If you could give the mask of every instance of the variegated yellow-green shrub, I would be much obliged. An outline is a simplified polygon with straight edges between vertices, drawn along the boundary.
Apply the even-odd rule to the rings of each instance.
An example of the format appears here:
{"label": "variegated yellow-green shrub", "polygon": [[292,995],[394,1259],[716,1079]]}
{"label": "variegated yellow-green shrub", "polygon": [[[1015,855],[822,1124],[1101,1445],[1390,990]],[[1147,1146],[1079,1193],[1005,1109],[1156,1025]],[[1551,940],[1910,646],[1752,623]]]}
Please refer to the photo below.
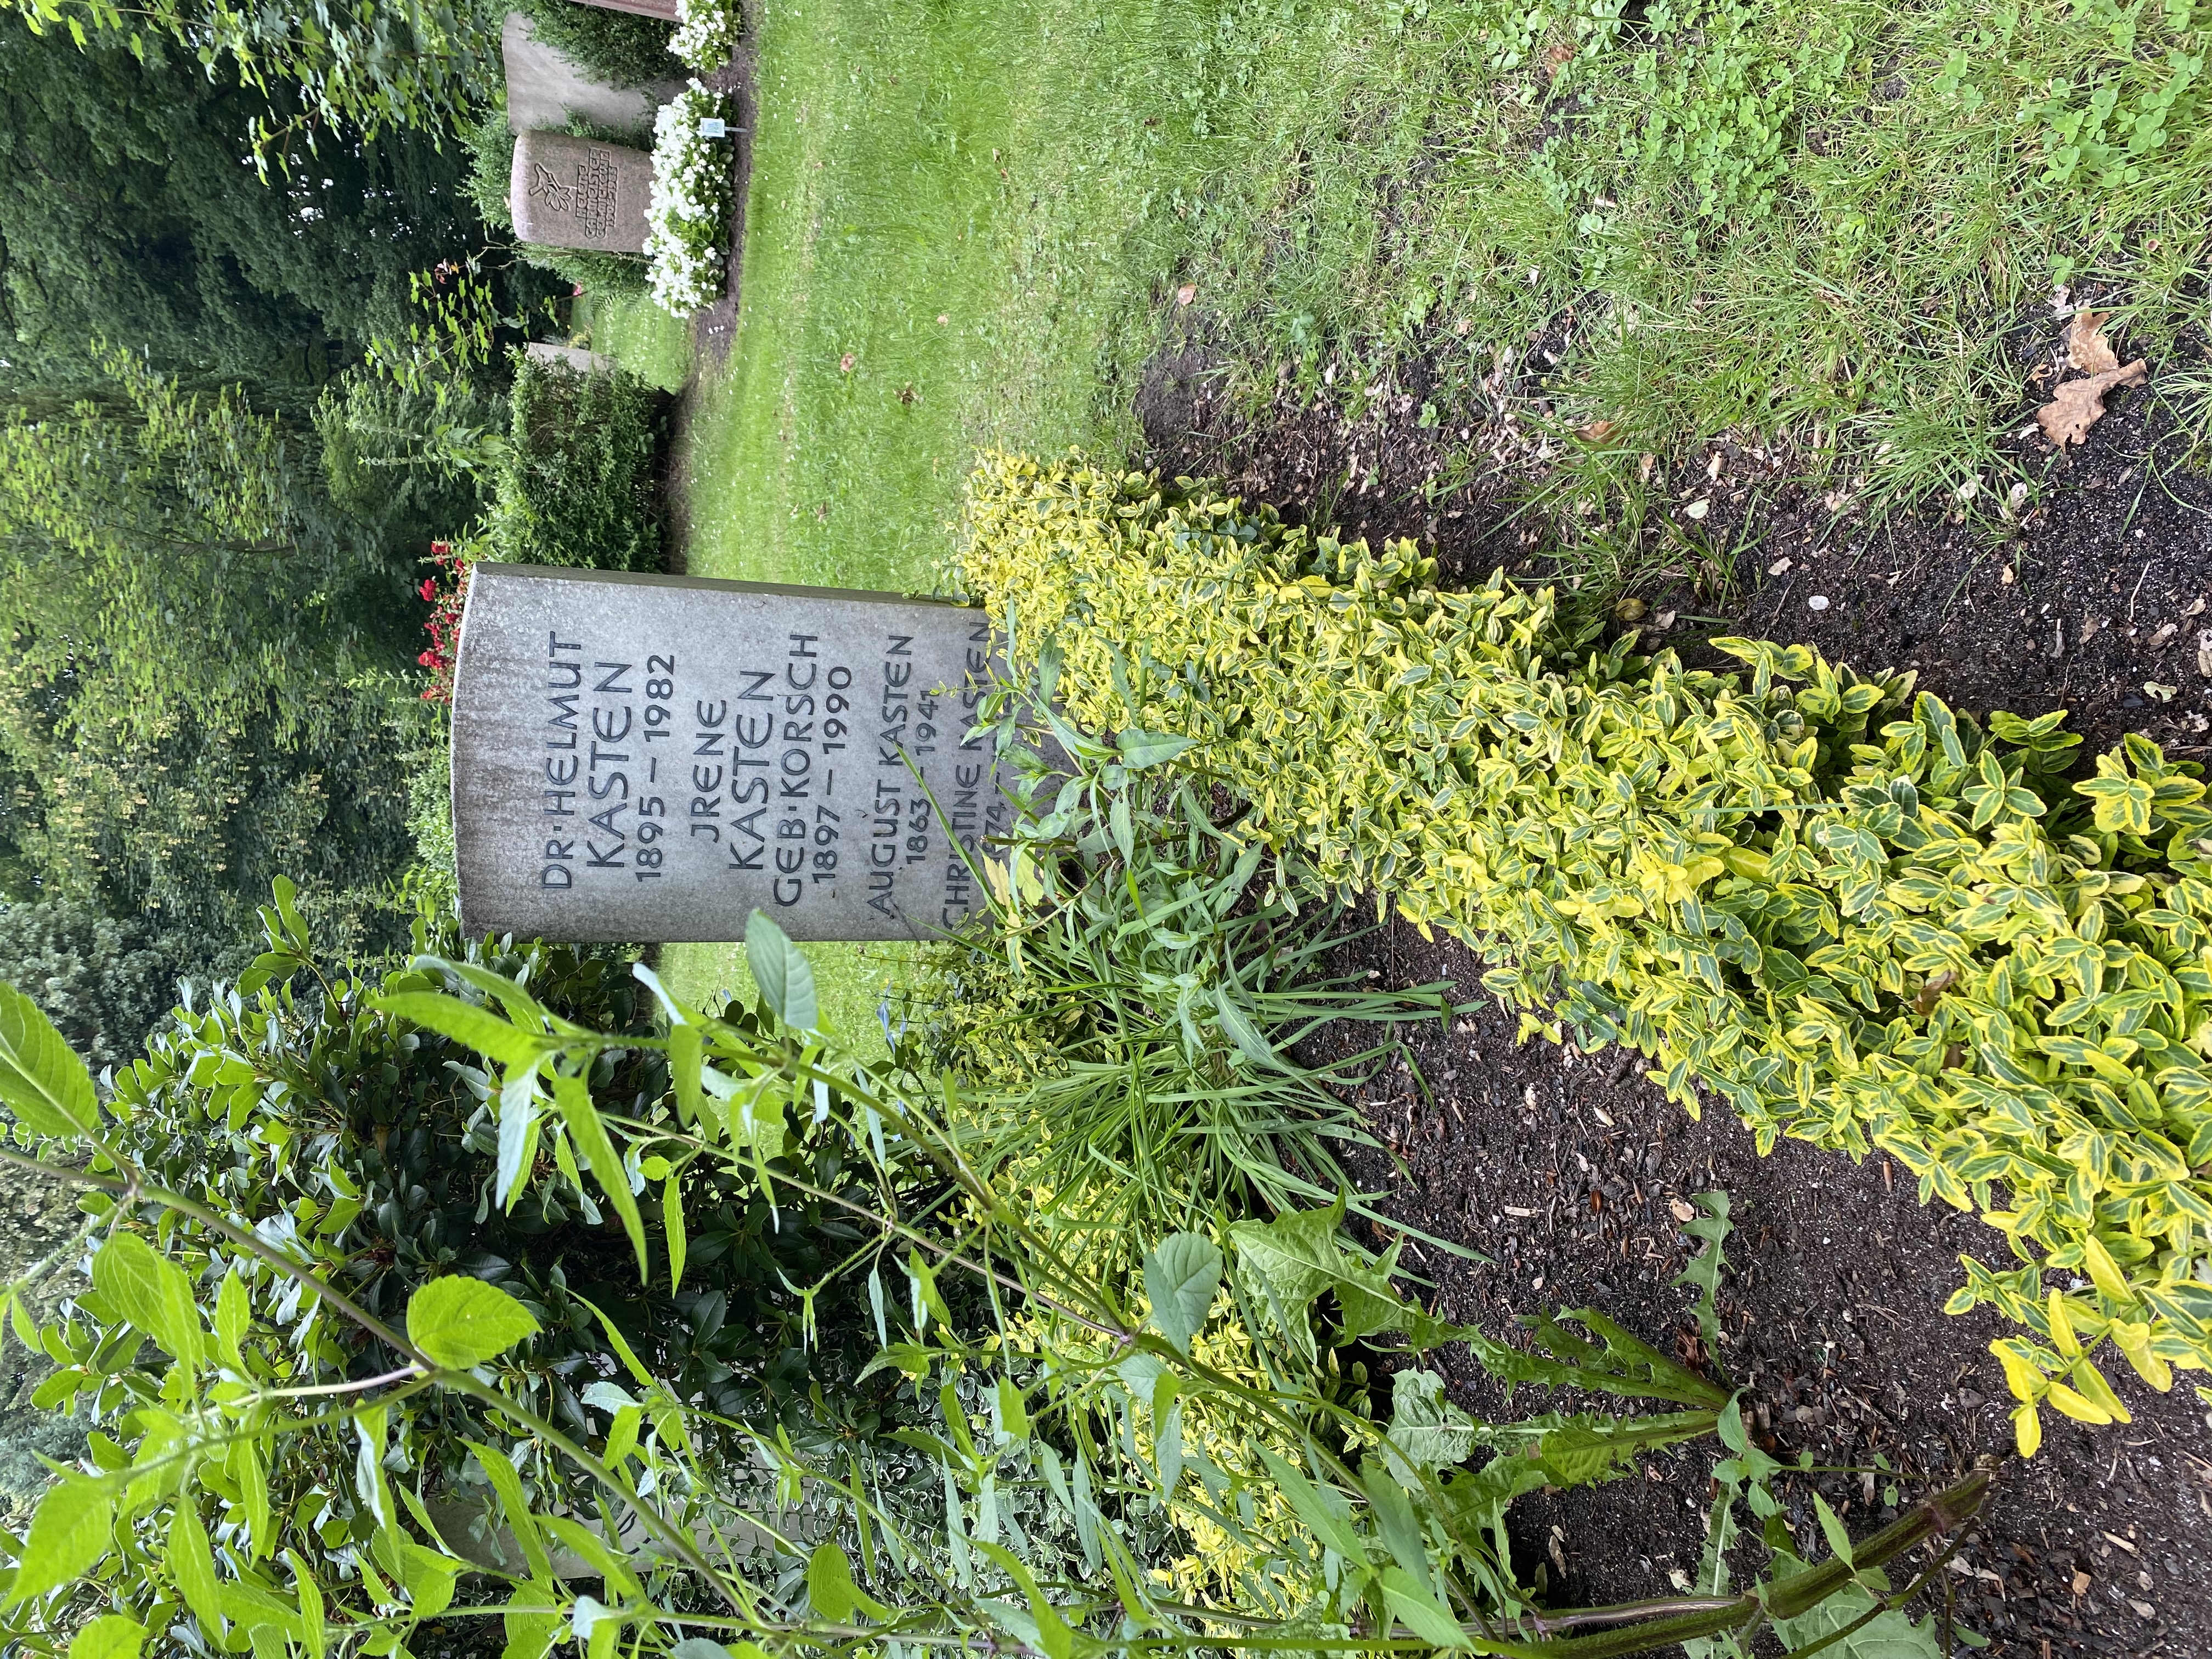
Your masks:
{"label": "variegated yellow-green shrub", "polygon": [[1440,592],[1413,544],[1345,544],[1283,525],[1270,510],[1148,477],[993,457],[973,479],[962,570],[1009,633],[1016,668],[1044,674],[1079,724],[1192,738],[1178,763],[1251,803],[1254,831],[1336,896],[1378,893],[1413,922],[1462,936],[1495,965],[1485,982],[1528,1012],[1524,1024],[1625,1043],[1649,1057],[1668,1092],[1694,1114],[1702,1088],[1745,1120],[1765,1151],[1785,1133],[1860,1156],[1879,1147],[1917,1176],[1922,1195],[1979,1210],[2026,1264],[2002,1271],[1969,1258],[1953,1312],[1990,1303],[2027,1331],[1995,1345],[2016,1396],[2022,1450],[2039,1443],[2039,1404],[2094,1423],[2125,1416],[2092,1355],[2108,1340],[2156,1389],[2212,1353],[2212,818],[2197,769],[2131,736],[2078,785],[2057,775],[2074,744],[2056,714],[1976,726],[1897,675],[1866,679],[1800,647],[1718,640],[1747,672],[1688,671],[1672,654],[1571,653],[1555,623],[1553,596],[1493,579],[1474,592]]}

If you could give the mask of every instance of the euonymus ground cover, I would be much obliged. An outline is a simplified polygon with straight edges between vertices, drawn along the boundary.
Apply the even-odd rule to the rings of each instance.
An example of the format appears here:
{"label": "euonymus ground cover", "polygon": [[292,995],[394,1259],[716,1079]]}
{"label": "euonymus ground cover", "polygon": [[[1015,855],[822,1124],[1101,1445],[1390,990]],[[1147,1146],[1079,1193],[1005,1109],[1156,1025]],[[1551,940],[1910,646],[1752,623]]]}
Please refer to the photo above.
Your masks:
{"label": "euonymus ground cover", "polygon": [[[2038,1446],[2041,1404],[2099,1423],[2126,1415],[2092,1357],[2107,1341],[2155,1389],[2212,1363],[2212,813],[2197,768],[2131,736],[2077,784],[2058,775],[2075,744],[2057,714],[1992,717],[1987,732],[1898,676],[1868,679],[1796,647],[1720,640],[1747,672],[1688,670],[1673,654],[1577,647],[1560,628],[1552,596],[1493,579],[1474,592],[1441,592],[1411,543],[1371,550],[1285,525],[1271,511],[1156,478],[997,458],[975,475],[965,570],[1007,630],[1016,673],[1036,673],[1080,726],[1170,734],[1189,742],[1175,763],[1252,805],[1247,832],[1327,896],[1376,902],[1469,939],[1495,963],[1485,983],[1527,1010],[1523,1026],[1629,1045],[1689,1110],[1711,1097],[1754,1127],[1763,1149],[1784,1134],[1902,1162],[1928,1195],[1975,1209],[2011,1239],[2019,1265],[1967,1261],[1954,1311],[1992,1303],[2024,1330],[1995,1345],[2015,1395],[2021,1449]],[[2045,1289],[2047,1267],[2072,1273],[2071,1290]]]}

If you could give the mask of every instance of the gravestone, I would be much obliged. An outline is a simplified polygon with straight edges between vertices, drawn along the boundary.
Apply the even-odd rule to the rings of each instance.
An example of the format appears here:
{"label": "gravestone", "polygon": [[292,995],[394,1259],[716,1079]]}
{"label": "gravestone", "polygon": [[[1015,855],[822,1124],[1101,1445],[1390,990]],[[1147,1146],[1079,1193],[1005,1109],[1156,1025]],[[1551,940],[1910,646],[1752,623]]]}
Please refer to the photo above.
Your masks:
{"label": "gravestone", "polygon": [[550,131],[529,131],[516,137],[510,179],[510,209],[518,237],[526,241],[550,246],[611,252],[643,252],[647,240],[646,210],[652,182],[652,161],[646,152]]}
{"label": "gravestone", "polygon": [[739,939],[756,907],[798,939],[908,939],[951,930],[987,904],[961,849],[983,857],[981,840],[1009,824],[988,738],[966,743],[996,650],[986,614],[962,606],[872,592],[483,563],[475,567],[461,629],[452,713],[453,798],[461,914],[469,929],[574,941],[661,942]]}
{"label": "gravestone", "polygon": [[611,358],[585,348],[568,346],[549,342],[529,342],[524,347],[526,356],[534,362],[549,365],[558,363],[578,374],[586,374],[609,371],[616,366]]}
{"label": "gravestone", "polygon": [[671,22],[680,21],[678,0],[580,0],[580,3]]}
{"label": "gravestone", "polygon": [[671,76],[641,85],[617,87],[605,83],[559,49],[538,39],[531,18],[519,11],[509,11],[504,19],[501,40],[508,128],[512,131],[565,129],[572,117],[580,117],[600,130],[641,132],[650,128],[655,109],[675,95],[684,83],[674,76],[678,62],[670,58]]}

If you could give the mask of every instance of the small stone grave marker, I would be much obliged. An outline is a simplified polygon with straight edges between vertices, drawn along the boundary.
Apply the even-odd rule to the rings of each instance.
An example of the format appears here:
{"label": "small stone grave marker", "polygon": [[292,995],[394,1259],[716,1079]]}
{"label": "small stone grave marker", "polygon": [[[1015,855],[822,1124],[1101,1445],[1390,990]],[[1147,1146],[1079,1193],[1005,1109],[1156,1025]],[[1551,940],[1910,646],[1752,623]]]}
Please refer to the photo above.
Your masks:
{"label": "small stone grave marker", "polygon": [[974,875],[945,830],[975,855],[1011,822],[988,738],[966,744],[996,647],[986,614],[960,605],[863,592],[483,563],[475,568],[461,630],[452,714],[453,797],[461,913],[469,929],[584,942],[737,940],[757,907],[797,939],[916,939],[951,929],[987,906]]}
{"label": "small stone grave marker", "polygon": [[529,131],[517,135],[512,161],[509,206],[519,238],[544,246],[613,252],[643,252],[647,240],[647,209],[652,182],[652,160],[646,152],[550,131]]}

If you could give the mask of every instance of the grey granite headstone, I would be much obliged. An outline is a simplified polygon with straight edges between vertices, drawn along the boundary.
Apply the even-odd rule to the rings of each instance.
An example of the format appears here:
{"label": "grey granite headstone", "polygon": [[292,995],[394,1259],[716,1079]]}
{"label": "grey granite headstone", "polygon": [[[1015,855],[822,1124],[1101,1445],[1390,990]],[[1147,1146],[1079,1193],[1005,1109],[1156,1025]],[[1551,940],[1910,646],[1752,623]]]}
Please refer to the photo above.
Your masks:
{"label": "grey granite headstone", "polygon": [[646,152],[544,131],[530,131],[516,137],[510,179],[510,209],[518,236],[523,240],[550,246],[613,252],[643,252],[647,240],[646,212],[652,181],[652,160]]}
{"label": "grey granite headstone", "polygon": [[560,364],[578,374],[605,373],[615,366],[611,358],[586,349],[545,342],[529,342],[525,347],[526,356],[534,362],[544,364]]}
{"label": "grey granite headstone", "polygon": [[461,630],[451,721],[453,807],[461,911],[468,928],[575,941],[737,940],[757,906],[799,940],[929,938],[987,907],[947,829],[975,855],[1010,822],[988,739],[965,744],[996,648],[983,611],[875,592],[482,563],[475,568]]}

